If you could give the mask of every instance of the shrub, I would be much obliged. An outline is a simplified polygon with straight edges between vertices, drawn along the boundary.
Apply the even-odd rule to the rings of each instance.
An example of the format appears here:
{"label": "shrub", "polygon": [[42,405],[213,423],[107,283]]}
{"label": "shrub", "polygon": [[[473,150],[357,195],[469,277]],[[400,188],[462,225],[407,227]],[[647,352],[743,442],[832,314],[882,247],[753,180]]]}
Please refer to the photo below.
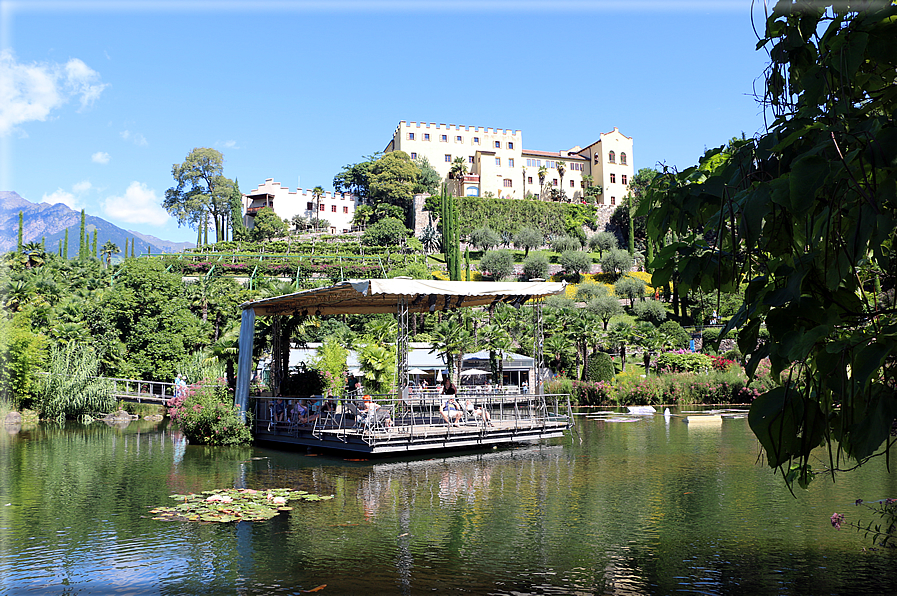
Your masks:
{"label": "shrub", "polygon": [[544,279],[548,277],[549,271],[549,261],[547,256],[542,252],[535,252],[526,257],[523,263],[523,270],[525,279],[539,278]]}
{"label": "shrub", "polygon": [[501,242],[501,237],[492,229],[484,226],[474,229],[469,236],[469,241],[472,245],[480,248],[481,250],[486,251],[493,247],[498,246]]}
{"label": "shrub", "polygon": [[220,383],[204,381],[190,385],[184,395],[174,397],[168,402],[170,418],[182,431],[190,443],[210,445],[236,445],[250,443],[252,439],[250,430],[240,419],[240,408],[232,403],[232,398]]}
{"label": "shrub", "polygon": [[544,303],[544,307],[549,308],[557,308],[561,309],[574,308],[576,303],[571,299],[561,295],[552,295],[545,299]]}
{"label": "shrub", "polygon": [[711,358],[704,354],[692,352],[667,352],[658,356],[655,362],[658,370],[668,370],[674,372],[692,372],[705,371],[711,368],[712,364]]}
{"label": "shrub", "polygon": [[588,359],[588,366],[586,372],[586,377],[584,380],[595,382],[601,381],[610,382],[614,379],[615,372],[612,360],[609,354],[602,352],[597,352],[590,355]]}
{"label": "shrub", "polygon": [[574,402],[579,405],[601,406],[611,404],[614,393],[614,388],[612,384],[607,382],[601,381],[594,382],[588,381],[574,381],[571,395]]}
{"label": "shrub", "polygon": [[642,280],[635,277],[625,276],[619,279],[614,285],[614,292],[616,296],[630,300],[630,306],[633,306],[636,299],[644,298],[645,284]]}
{"label": "shrub", "polygon": [[594,234],[590,238],[589,236],[588,245],[591,251],[598,252],[603,255],[603,252],[618,248],[618,241],[615,235],[610,232],[605,231]]}
{"label": "shrub", "polygon": [[588,302],[586,308],[597,316],[602,320],[604,329],[606,329],[611,318],[615,316],[623,314],[624,310],[617,299],[609,294],[594,298]]}
{"label": "shrub", "polygon": [[386,217],[370,226],[366,229],[361,238],[361,244],[368,246],[382,246],[399,245],[403,239],[408,237],[409,231],[401,221],[392,217]]}
{"label": "shrub", "polygon": [[655,326],[659,325],[666,319],[667,315],[666,311],[660,302],[653,300],[641,301],[634,304],[633,308],[633,312],[638,320],[649,322]]}
{"label": "shrub", "polygon": [[591,270],[592,264],[591,254],[577,250],[567,250],[562,253],[560,257],[560,263],[566,273],[587,273]]}
{"label": "shrub", "polygon": [[607,294],[607,287],[601,284],[589,283],[585,283],[579,285],[576,289],[575,300],[579,302],[588,302],[593,299],[608,295]]}
{"label": "shrub", "polygon": [[549,394],[573,394],[573,386],[574,382],[570,379],[562,376],[557,376],[545,384],[545,392]]}
{"label": "shrub", "polygon": [[531,249],[537,248],[542,245],[544,241],[542,232],[535,228],[529,227],[525,227],[518,230],[513,239],[513,243],[517,248],[521,248],[525,250],[527,255]]}
{"label": "shrub", "polygon": [[479,266],[482,271],[489,272],[494,281],[498,281],[513,274],[514,268],[513,256],[509,250],[493,250],[487,252],[480,261]]}
{"label": "shrub", "polygon": [[582,247],[582,245],[578,239],[568,236],[558,236],[552,240],[550,246],[553,251],[559,253],[563,253],[567,251],[579,251]]}
{"label": "shrub", "polygon": [[611,249],[603,254],[600,261],[602,271],[606,273],[610,273],[617,276],[621,275],[631,269],[633,264],[633,257],[627,251],[620,249]]}
{"label": "shrub", "polygon": [[690,342],[691,337],[678,322],[669,320],[662,323],[659,327],[659,331],[669,342],[672,347],[678,349],[684,349],[688,347]]}

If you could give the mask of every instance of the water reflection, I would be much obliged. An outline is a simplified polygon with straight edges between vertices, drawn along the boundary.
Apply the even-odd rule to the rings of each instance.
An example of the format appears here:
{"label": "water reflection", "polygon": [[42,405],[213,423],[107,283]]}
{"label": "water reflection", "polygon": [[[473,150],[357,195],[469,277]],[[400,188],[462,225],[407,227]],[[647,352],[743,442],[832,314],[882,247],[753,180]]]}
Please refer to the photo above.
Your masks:
{"label": "water reflection", "polygon": [[[294,593],[327,585],[321,593],[414,594],[427,591],[502,594],[666,594],[676,592],[715,594],[885,593],[897,589],[889,555],[863,553],[863,536],[832,530],[827,520],[833,510],[844,511],[857,497],[869,500],[897,494],[893,479],[879,462],[834,484],[823,479],[793,499],[768,470],[755,464],[759,449],[744,420],[725,420],[711,428],[687,425],[680,417],[658,415],[627,423],[582,419],[575,433],[556,443],[441,457],[358,462],[331,456],[247,448],[212,448],[188,445],[181,433],[164,424],[136,420],[122,430],[101,425],[39,425],[0,435],[0,593],[49,592],[162,594],[231,593],[247,594]],[[335,496],[331,501],[304,503],[268,522],[225,526],[155,522],[144,517],[149,508],[170,502],[169,494],[229,487],[286,487]]]}

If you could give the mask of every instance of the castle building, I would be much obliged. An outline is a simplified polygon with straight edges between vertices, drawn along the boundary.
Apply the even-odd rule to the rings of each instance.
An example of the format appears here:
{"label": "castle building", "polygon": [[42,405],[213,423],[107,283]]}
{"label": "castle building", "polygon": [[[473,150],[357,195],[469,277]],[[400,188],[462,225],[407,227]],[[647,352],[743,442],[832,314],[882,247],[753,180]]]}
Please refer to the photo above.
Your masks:
{"label": "castle building", "polygon": [[[598,198],[598,204],[608,206],[619,204],[628,192],[628,182],[634,176],[632,138],[621,134],[616,127],[610,132],[600,134],[598,140],[583,148],[579,146],[555,152],[523,149],[522,131],[515,130],[401,121],[383,152],[403,150],[413,159],[426,158],[430,164],[444,179],[448,177],[456,157],[462,157],[468,170],[461,181],[463,196],[493,196],[503,198],[522,198],[531,193],[537,198],[553,189],[562,190],[568,201],[577,202],[584,200],[587,176],[591,176],[592,185],[601,186],[603,192]],[[544,180],[539,179],[539,169],[546,167]]]}
{"label": "castle building", "polygon": [[[616,127],[610,132],[600,134],[598,140],[584,147],[576,146],[568,150],[544,151],[523,149],[522,131],[401,121],[383,152],[403,150],[413,159],[426,158],[443,179],[448,179],[455,158],[462,157],[467,170],[460,182],[462,195],[521,199],[530,194],[537,198],[547,195],[551,190],[562,191],[569,202],[585,201],[587,177],[591,175],[591,184],[602,188],[597,205],[611,208],[620,204],[629,191],[628,184],[634,174],[632,146],[632,138],[621,134]],[[329,223],[330,234],[348,233],[351,229],[358,198],[349,193],[325,192],[319,202],[310,190],[291,191],[269,177],[264,184],[243,195],[244,223],[250,230],[254,225],[254,217],[263,207],[271,207],[279,217],[289,220],[300,214],[310,221],[318,216]],[[544,167],[544,178],[540,180],[539,171]]]}

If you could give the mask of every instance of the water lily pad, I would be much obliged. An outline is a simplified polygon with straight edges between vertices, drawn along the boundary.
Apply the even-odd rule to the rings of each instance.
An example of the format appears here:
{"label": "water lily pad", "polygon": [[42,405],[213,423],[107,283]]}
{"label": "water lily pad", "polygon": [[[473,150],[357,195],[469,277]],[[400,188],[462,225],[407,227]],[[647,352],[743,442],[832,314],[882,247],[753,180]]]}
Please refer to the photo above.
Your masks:
{"label": "water lily pad", "polygon": [[306,491],[295,491],[288,488],[277,488],[264,490],[244,489],[218,489],[194,493],[169,495],[180,503],[171,507],[158,507],[149,511],[156,516],[151,519],[170,521],[197,521],[207,523],[223,523],[243,521],[260,521],[272,518],[282,511],[290,511],[294,508],[288,505],[288,501],[295,500],[315,501],[334,498],[331,496],[323,496],[311,494]]}

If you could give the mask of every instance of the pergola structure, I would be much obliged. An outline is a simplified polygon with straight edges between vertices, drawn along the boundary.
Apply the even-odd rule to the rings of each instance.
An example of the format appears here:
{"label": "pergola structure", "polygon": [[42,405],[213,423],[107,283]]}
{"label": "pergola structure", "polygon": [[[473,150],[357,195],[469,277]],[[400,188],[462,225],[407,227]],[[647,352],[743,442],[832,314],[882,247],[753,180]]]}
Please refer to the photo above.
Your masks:
{"label": "pergola structure", "polygon": [[[399,395],[406,395],[408,380],[408,313],[417,313],[454,310],[460,308],[506,304],[518,307],[530,300],[534,300],[534,357],[537,370],[542,368],[542,330],[541,303],[544,298],[564,291],[565,283],[539,281],[503,283],[495,282],[430,281],[407,278],[347,280],[329,287],[313,289],[267,299],[244,303],[241,321],[236,395],[235,400],[244,416],[248,406],[255,320],[256,316],[289,315],[315,315],[396,313],[398,322],[397,357],[397,379]],[[542,394],[541,380],[539,376],[536,386],[536,393]]]}

